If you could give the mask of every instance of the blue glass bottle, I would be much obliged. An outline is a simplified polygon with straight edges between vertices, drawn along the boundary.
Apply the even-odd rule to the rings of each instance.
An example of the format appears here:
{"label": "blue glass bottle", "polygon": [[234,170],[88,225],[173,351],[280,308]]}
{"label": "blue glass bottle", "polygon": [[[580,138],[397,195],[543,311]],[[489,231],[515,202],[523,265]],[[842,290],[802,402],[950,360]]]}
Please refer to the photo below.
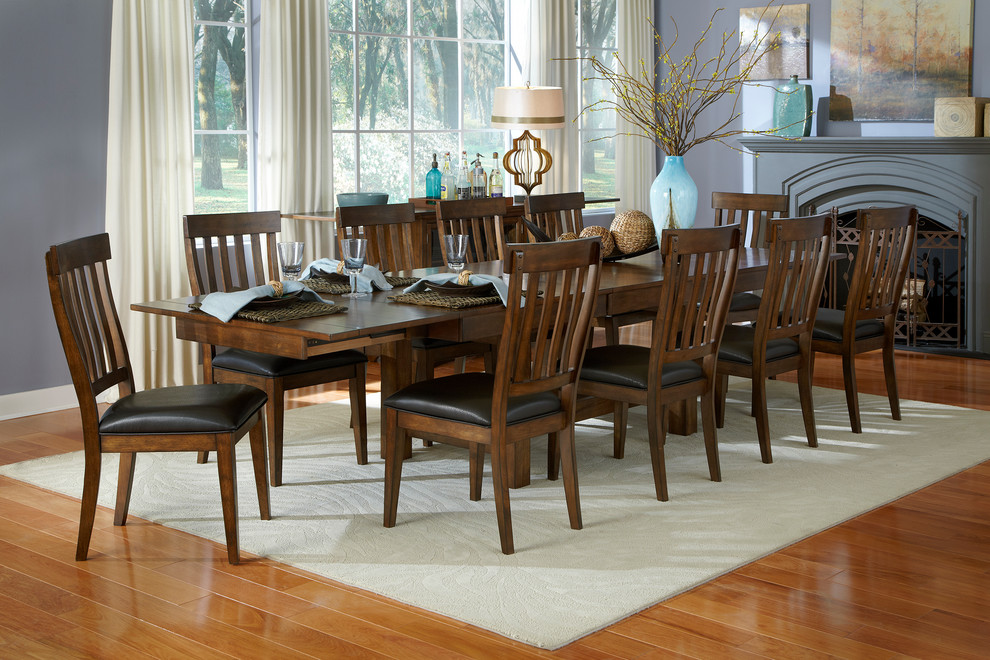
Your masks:
{"label": "blue glass bottle", "polygon": [[430,199],[441,199],[441,174],[438,168],[437,156],[434,152],[433,157],[432,166],[426,177],[426,197]]}

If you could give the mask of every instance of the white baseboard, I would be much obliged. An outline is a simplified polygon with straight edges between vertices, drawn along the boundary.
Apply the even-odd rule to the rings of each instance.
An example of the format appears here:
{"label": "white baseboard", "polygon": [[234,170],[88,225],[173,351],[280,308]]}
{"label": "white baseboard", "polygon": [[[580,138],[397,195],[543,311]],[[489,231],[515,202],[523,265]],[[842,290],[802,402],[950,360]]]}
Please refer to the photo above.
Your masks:
{"label": "white baseboard", "polygon": [[0,420],[5,420],[20,417],[73,408],[78,406],[74,388],[71,384],[63,386],[10,394],[0,396]]}

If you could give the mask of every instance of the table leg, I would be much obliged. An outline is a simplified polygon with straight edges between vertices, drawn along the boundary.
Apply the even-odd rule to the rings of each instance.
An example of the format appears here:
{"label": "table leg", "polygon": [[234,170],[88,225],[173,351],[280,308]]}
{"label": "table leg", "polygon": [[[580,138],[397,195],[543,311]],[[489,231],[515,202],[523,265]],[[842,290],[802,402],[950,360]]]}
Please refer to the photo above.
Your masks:
{"label": "table leg", "polygon": [[[379,361],[381,376],[381,396],[382,400],[412,382],[412,352],[410,339],[381,344],[380,349]],[[384,457],[385,416],[383,413],[380,420],[382,441],[381,445],[382,459]],[[403,458],[410,458],[412,454],[412,444],[411,439],[407,439]]]}
{"label": "table leg", "polygon": [[693,434],[698,431],[697,410],[697,398],[690,399],[676,402],[668,405],[668,432],[673,434],[685,436]]}

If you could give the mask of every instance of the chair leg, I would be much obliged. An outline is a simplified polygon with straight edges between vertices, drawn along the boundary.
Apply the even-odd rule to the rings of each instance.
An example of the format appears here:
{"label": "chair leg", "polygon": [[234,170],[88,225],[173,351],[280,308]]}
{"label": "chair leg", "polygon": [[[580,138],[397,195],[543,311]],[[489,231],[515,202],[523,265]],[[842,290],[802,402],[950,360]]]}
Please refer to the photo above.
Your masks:
{"label": "chair leg", "polygon": [[728,374],[718,374],[715,378],[715,413],[716,424],[717,428],[724,428],[724,422],[728,383]]}
{"label": "chair leg", "polygon": [[666,428],[666,406],[648,404],[647,420],[648,424],[648,433],[656,495],[659,501],[668,501],[669,497],[667,488],[664,451]]}
{"label": "chair leg", "polygon": [[255,481],[259,505],[260,519],[265,520],[271,520],[270,503],[270,496],[267,471],[265,427],[259,415],[257,420],[249,433],[249,437]]}
{"label": "chair leg", "polygon": [[237,507],[236,464],[232,434],[218,434],[216,438],[217,444],[216,451],[222,509],[228,557],[229,564],[239,564],[239,549],[237,524],[238,516]]}
{"label": "chair leg", "polygon": [[509,492],[508,483],[509,469],[506,450],[502,444],[504,440],[497,438],[492,438],[491,450],[493,483],[494,487],[494,495],[501,547],[503,554],[513,554],[514,550],[509,499]]}
{"label": "chair leg", "polygon": [[580,504],[578,474],[576,462],[576,452],[573,425],[570,425],[566,428],[561,430],[558,434],[560,441],[559,445],[566,501],[570,525],[571,529],[577,530],[582,529],[583,525]]}
{"label": "chair leg", "polygon": [[818,445],[813,399],[812,380],[812,372],[809,358],[802,361],[802,363],[799,367],[797,380],[804,424],[808,443],[810,447],[817,447]]}
{"label": "chair leg", "polygon": [[548,433],[547,450],[547,478],[552,481],[557,479],[559,475],[559,469],[560,453],[559,442],[557,433]]}
{"label": "chair leg", "polygon": [[102,463],[102,455],[94,452],[86,452],[84,460],[84,480],[80,511],[80,520],[77,540],[76,561],[86,561],[95,519]]}
{"label": "chair leg", "polygon": [[276,487],[282,485],[283,469],[283,448],[284,398],[285,394],[277,379],[268,379],[266,390],[268,400],[265,407],[268,442],[269,474],[271,486]]}
{"label": "chair leg", "polygon": [[852,433],[862,433],[862,429],[855,372],[855,355],[850,351],[844,351],[842,357],[843,379],[847,405]]}
{"label": "chair leg", "polygon": [[765,373],[753,373],[752,384],[752,398],[760,448],[762,462],[766,464],[772,463],[772,455],[770,443]]}
{"label": "chair leg", "polygon": [[612,346],[619,344],[619,327],[614,317],[607,316],[602,319],[605,331],[606,339],[606,345]]}
{"label": "chair leg", "polygon": [[406,433],[397,426],[397,411],[388,407],[384,412],[386,416],[385,437],[383,443],[385,457],[384,492],[384,513],[383,526],[387,528],[394,527],[396,522],[398,499]]}
{"label": "chair leg", "polygon": [[628,403],[624,402],[615,402],[613,414],[613,457],[617,459],[624,459],[624,451],[628,418]]}
{"label": "chair leg", "polygon": [[891,336],[885,343],[883,349],[883,360],[885,381],[892,417],[895,420],[901,420],[901,416],[895,368],[894,351],[894,343]]}
{"label": "chair leg", "polygon": [[129,508],[129,503],[132,490],[133,479],[135,463],[135,452],[119,453],[119,463],[117,489],[114,516],[114,525],[121,526],[125,524]]}
{"label": "chair leg", "polygon": [[368,463],[367,436],[366,387],[366,367],[362,365],[356,368],[357,372],[355,376],[349,380],[349,393],[351,412],[351,418],[357,423],[353,423],[353,430],[356,456],[358,465],[364,465]]}
{"label": "chair leg", "polygon": [[470,492],[469,496],[471,501],[480,501],[481,497],[484,466],[485,446],[479,443],[472,443],[469,450],[469,486]]}
{"label": "chair leg", "polygon": [[199,451],[197,454],[197,464],[204,464],[208,462],[209,456],[209,451]]}
{"label": "chair leg", "polygon": [[720,465],[718,451],[714,396],[714,391],[710,387],[702,396],[700,401],[703,432],[709,470],[711,480],[715,482],[721,482]]}

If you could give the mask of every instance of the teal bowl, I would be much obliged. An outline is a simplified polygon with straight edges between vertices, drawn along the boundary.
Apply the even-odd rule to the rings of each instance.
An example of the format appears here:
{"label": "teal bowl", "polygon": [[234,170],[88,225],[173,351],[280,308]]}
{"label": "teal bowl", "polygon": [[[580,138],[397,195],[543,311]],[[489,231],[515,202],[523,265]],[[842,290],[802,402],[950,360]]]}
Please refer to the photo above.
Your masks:
{"label": "teal bowl", "polygon": [[354,193],[340,193],[336,195],[337,203],[338,207],[343,207],[362,206],[387,204],[389,195],[388,193],[372,192],[356,192]]}

